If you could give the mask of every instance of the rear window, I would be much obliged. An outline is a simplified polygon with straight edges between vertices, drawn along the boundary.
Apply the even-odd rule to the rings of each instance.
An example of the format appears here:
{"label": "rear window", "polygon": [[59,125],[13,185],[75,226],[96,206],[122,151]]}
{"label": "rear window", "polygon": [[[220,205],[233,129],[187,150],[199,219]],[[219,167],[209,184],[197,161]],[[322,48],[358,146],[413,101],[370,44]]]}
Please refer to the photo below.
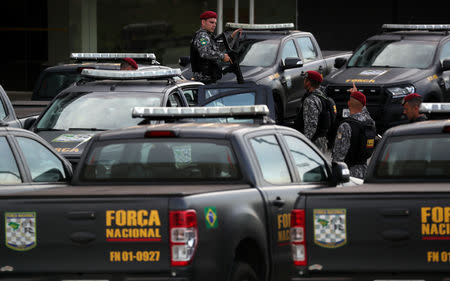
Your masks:
{"label": "rear window", "polygon": [[376,163],[375,174],[376,178],[384,179],[382,178],[390,179],[394,178],[403,179],[437,179],[450,179],[450,138],[446,135],[431,135],[429,136],[399,137],[392,138],[385,146]]}
{"label": "rear window", "polygon": [[37,96],[40,98],[52,98],[56,96],[60,92],[72,84],[82,79],[80,73],[74,72],[65,72],[57,73],[49,72],[42,80],[40,87],[39,87]]}
{"label": "rear window", "polygon": [[134,182],[157,182],[166,181],[182,183],[192,181],[233,181],[241,179],[241,173],[231,148],[227,141],[208,140],[176,139],[148,138],[143,140],[135,140],[124,143],[110,142],[99,142],[91,151],[86,160],[81,177],[81,181]]}

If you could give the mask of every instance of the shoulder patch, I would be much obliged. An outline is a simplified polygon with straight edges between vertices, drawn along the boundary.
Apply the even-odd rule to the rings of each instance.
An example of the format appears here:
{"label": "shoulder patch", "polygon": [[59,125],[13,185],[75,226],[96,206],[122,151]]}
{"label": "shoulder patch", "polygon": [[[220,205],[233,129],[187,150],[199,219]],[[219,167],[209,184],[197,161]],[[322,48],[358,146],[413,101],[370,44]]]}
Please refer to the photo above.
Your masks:
{"label": "shoulder patch", "polygon": [[199,41],[202,46],[207,44],[208,42],[209,41],[205,38],[201,38]]}

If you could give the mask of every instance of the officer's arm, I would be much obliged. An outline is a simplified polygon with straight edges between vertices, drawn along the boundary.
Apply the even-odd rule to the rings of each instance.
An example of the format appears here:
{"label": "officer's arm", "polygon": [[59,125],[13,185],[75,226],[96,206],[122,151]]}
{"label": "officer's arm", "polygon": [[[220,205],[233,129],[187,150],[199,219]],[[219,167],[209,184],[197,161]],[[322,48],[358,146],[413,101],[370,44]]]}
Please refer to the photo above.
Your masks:
{"label": "officer's arm", "polygon": [[349,150],[351,142],[351,127],[347,122],[343,122],[338,128],[332,153],[332,160],[335,161],[344,161]]}
{"label": "officer's arm", "polygon": [[308,139],[312,139],[317,129],[319,119],[320,109],[314,99],[313,96],[309,96],[311,97],[306,98],[304,102],[303,114],[304,126],[304,134]]}
{"label": "officer's arm", "polygon": [[214,60],[218,62],[222,61],[225,55],[225,53],[218,51],[214,50],[213,47],[214,42],[211,42],[210,38],[209,38],[205,36],[200,36],[202,37],[197,38],[195,42],[195,45],[198,50],[199,54],[201,58],[210,60]]}

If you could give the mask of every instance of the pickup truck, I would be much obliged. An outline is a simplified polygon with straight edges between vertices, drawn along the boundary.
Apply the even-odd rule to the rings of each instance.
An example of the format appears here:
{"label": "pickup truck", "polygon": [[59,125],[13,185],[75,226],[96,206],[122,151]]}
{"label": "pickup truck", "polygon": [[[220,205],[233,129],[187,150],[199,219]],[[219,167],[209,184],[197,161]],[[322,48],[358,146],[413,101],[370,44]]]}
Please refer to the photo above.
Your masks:
{"label": "pickup truck", "polygon": [[[138,126],[98,133],[91,138],[74,173],[70,187],[57,188],[0,196],[0,213],[5,216],[5,223],[0,238],[5,243],[0,254],[0,269],[5,278],[27,280],[51,277],[60,280],[213,280],[289,280],[293,269],[289,239],[289,215],[297,193],[303,189],[333,186],[349,180],[349,171],[344,163],[329,163],[313,144],[297,131],[287,127],[263,123],[268,113],[267,106],[244,107],[151,108],[143,107],[135,108],[133,115],[138,118],[212,117],[256,118],[257,124],[189,123],[182,122]],[[31,232],[29,245],[21,238],[24,224]]]}
{"label": "pickup truck", "polygon": [[[227,23],[225,34],[229,34],[233,29],[242,28],[243,32],[233,45],[232,56],[238,59],[244,81],[269,86],[272,90],[276,113],[276,121],[280,124],[294,119],[299,109],[301,99],[306,91],[303,86],[304,75],[306,71],[315,70],[326,76],[334,69],[335,59],[345,60],[351,56],[351,52],[326,51],[322,52],[313,34],[304,31],[294,30],[294,24],[247,24]],[[218,82],[236,81],[235,73],[226,73]],[[189,69],[182,73],[187,78],[193,77]]]}
{"label": "pickup truck", "polygon": [[407,119],[403,114],[402,100],[408,93],[419,93],[423,98],[424,102],[439,102],[450,101],[450,25],[408,25],[386,24],[383,28],[383,32],[367,39],[361,46],[357,48],[352,57],[348,61],[340,59],[337,63],[338,70],[325,78],[322,84],[326,89],[326,93],[336,101],[339,116],[345,115],[349,94],[348,90],[354,82],[358,89],[366,95],[367,101],[366,106],[376,123],[377,131],[381,133],[392,126],[407,123]]}
{"label": "pickup truck", "polygon": [[450,144],[450,120],[433,120],[394,127],[386,131],[371,159],[363,185],[350,188],[345,187],[304,190],[300,192],[291,215],[291,237],[296,274],[293,280],[441,280],[449,275],[450,250],[448,241],[450,237],[450,153],[448,148]]}

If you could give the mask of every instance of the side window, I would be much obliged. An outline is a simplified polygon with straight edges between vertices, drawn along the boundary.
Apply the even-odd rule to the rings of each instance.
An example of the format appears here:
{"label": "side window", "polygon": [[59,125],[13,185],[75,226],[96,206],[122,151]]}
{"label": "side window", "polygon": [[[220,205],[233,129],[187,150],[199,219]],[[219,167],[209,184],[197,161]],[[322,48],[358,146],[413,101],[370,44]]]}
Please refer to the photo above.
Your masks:
{"label": "side window", "polygon": [[63,165],[60,159],[56,157],[54,153],[38,142],[34,140],[28,138],[22,137],[17,137],[17,140],[22,150],[29,168],[32,178],[32,182],[61,182],[67,179],[66,173]]}
{"label": "side window", "polygon": [[255,105],[255,94],[254,92],[251,92],[247,93],[243,93],[226,96],[216,99],[212,101],[205,105],[206,106],[232,106],[251,105]]}
{"label": "side window", "polygon": [[7,116],[6,111],[3,104],[2,100],[0,98],[0,120],[2,120],[6,118]]}
{"label": "side window", "polygon": [[290,136],[284,136],[286,142],[290,152],[294,160],[296,168],[300,177],[301,182],[319,182],[327,180],[327,175],[326,166],[324,161],[319,155],[300,139]]}
{"label": "side window", "polygon": [[198,90],[196,89],[186,89],[182,91],[190,107],[191,106],[197,106],[198,102]]}
{"label": "side window", "polygon": [[182,103],[180,98],[177,92],[174,92],[169,95],[167,103],[167,107],[182,107]]}
{"label": "side window", "polygon": [[304,62],[308,62],[313,61],[317,59],[318,55],[317,51],[310,37],[301,37],[296,39],[298,44],[299,44],[302,55]]}
{"label": "side window", "polygon": [[287,184],[292,182],[286,161],[279,144],[275,136],[273,135],[269,135],[265,136],[256,137],[249,140],[254,151],[262,173],[265,180],[273,184]]}
{"label": "side window", "polygon": [[441,63],[446,59],[450,59],[450,41],[446,43],[445,43],[443,47],[442,48],[440,56],[440,59]]}
{"label": "side window", "polygon": [[10,147],[5,137],[0,137],[0,185],[5,184],[17,184],[22,182],[22,180],[19,172],[18,167]]}
{"label": "side window", "polygon": [[283,48],[282,53],[282,60],[284,63],[284,60],[288,57],[299,57],[298,53],[297,51],[293,40],[288,40],[290,41],[287,41]]}

